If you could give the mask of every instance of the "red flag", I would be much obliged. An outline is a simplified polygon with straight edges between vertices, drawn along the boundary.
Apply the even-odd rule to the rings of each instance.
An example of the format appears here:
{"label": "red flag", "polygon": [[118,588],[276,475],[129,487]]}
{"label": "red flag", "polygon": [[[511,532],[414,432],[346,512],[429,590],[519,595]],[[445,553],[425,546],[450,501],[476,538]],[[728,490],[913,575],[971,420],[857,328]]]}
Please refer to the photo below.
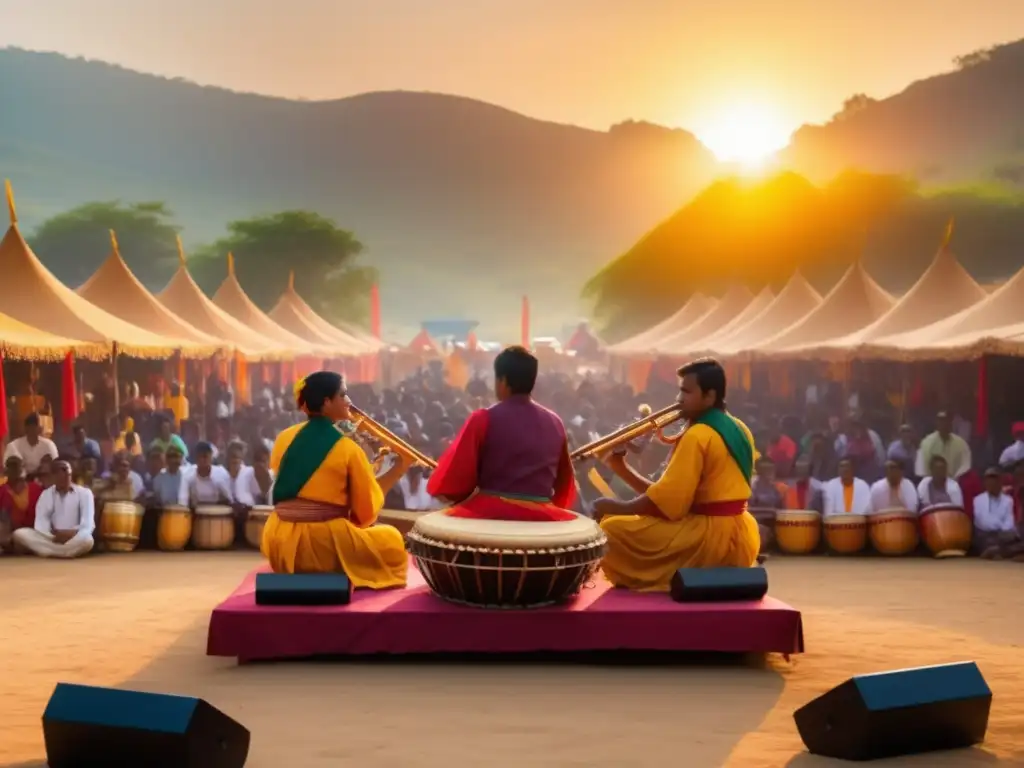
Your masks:
{"label": "red flag", "polygon": [[370,324],[371,334],[376,338],[381,339],[381,311],[379,289],[378,285],[374,284],[371,289],[370,300]]}
{"label": "red flag", "polygon": [[2,368],[4,358],[2,352],[0,352],[0,438],[4,438],[8,436],[9,432],[9,427],[5,381]]}
{"label": "red flag", "polygon": [[64,360],[62,372],[61,415],[62,424],[69,429],[71,424],[78,416],[78,403],[73,352],[68,352]]}
{"label": "red flag", "polygon": [[521,345],[529,350],[530,347],[530,310],[528,297],[524,295],[522,298],[521,317]]}

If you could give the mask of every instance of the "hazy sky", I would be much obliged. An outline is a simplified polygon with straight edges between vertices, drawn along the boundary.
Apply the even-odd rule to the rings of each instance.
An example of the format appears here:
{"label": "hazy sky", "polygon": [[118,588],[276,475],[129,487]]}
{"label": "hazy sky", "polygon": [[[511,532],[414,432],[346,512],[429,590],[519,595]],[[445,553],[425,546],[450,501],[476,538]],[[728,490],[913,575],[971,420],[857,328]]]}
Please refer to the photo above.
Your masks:
{"label": "hazy sky", "polygon": [[1024,36],[1024,0],[475,0],[25,0],[0,0],[0,43],[114,61],[131,68],[261,93],[318,99],[384,89],[430,90],[471,96],[538,117],[602,128],[627,118],[645,119],[707,133],[734,109],[768,112],[788,131],[804,122],[825,120],[855,91],[881,97],[900,90],[915,79],[951,68],[952,56]]}

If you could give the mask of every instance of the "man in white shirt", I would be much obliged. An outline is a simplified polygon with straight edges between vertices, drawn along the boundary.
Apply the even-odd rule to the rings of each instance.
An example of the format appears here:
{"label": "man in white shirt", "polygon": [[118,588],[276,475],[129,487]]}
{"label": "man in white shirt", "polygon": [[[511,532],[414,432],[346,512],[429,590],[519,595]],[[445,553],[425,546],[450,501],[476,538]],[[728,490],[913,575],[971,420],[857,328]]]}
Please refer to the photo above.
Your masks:
{"label": "man in white shirt", "polygon": [[209,443],[201,442],[195,446],[195,464],[189,467],[182,480],[179,492],[179,505],[193,508],[202,505],[232,504],[233,500],[231,476],[223,466],[213,465],[213,448]]}
{"label": "man in white shirt", "polygon": [[887,476],[875,482],[871,487],[871,499],[872,513],[876,514],[886,510],[900,509],[916,514],[918,510],[919,502],[918,495],[913,483],[904,476],[903,465],[898,459],[888,459],[885,466]]}
{"label": "man in white shirt", "polygon": [[940,455],[933,455],[930,462],[931,474],[922,479],[917,489],[920,502],[922,508],[938,504],[950,504],[964,508],[964,502],[962,490],[956,480],[948,477],[948,467],[946,459]]}
{"label": "man in white shirt", "polygon": [[423,468],[419,466],[413,466],[399,479],[399,486],[403,499],[404,508],[409,511],[425,511],[439,509],[442,505],[427,492],[426,483],[423,478]]}
{"label": "man in white shirt", "polygon": [[94,548],[95,504],[92,490],[73,484],[70,464],[62,459],[53,463],[55,483],[42,493],[37,504],[34,527],[17,529],[13,535],[14,541],[32,553],[42,557],[75,558],[86,554]]}
{"label": "man in white shirt", "polygon": [[4,461],[11,456],[17,456],[22,459],[25,472],[29,477],[33,476],[38,472],[40,464],[45,456],[49,456],[51,460],[56,460],[58,456],[58,449],[53,441],[42,436],[42,431],[38,414],[32,412],[24,420],[24,436],[11,441],[6,448],[4,455]]}
{"label": "man in white shirt", "polygon": [[853,463],[849,458],[843,458],[839,463],[839,476],[829,481],[824,487],[823,495],[824,509],[824,517],[845,514],[849,514],[867,516],[871,511],[871,493],[870,488],[864,480],[855,477]]}
{"label": "man in white shirt", "polygon": [[973,500],[974,542],[973,550],[982,557],[989,559],[1024,559],[1024,542],[1014,520],[1012,498],[1003,491],[1001,472],[996,468],[991,468],[984,473],[985,492],[979,495]]}

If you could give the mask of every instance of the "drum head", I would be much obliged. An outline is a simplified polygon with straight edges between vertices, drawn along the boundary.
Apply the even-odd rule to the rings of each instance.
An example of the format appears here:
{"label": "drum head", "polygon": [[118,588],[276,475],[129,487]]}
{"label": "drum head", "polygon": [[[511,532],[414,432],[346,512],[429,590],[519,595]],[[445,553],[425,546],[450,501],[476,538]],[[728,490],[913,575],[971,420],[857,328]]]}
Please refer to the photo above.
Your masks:
{"label": "drum head", "polygon": [[922,509],[920,513],[922,516],[936,512],[947,511],[953,511],[966,514],[962,506],[954,504],[943,503],[926,506]]}
{"label": "drum head", "polygon": [[137,503],[123,500],[111,500],[104,503],[104,510],[111,514],[130,515],[142,516],[145,510],[143,506]]}
{"label": "drum head", "polygon": [[836,514],[825,518],[825,525],[847,525],[866,524],[868,518],[864,515],[844,514]]}
{"label": "drum head", "polygon": [[894,507],[892,508],[885,508],[880,510],[871,517],[875,518],[900,518],[915,519],[918,515],[902,507]]}
{"label": "drum head", "polygon": [[821,515],[817,511],[811,510],[779,510],[776,514],[777,521],[808,522],[820,519]]}
{"label": "drum head", "polygon": [[537,550],[570,547],[590,543],[604,536],[598,524],[589,518],[579,515],[571,521],[529,522],[473,519],[453,517],[442,511],[424,514],[417,519],[412,532],[437,541],[468,546],[501,549],[530,549]]}
{"label": "drum head", "polygon": [[225,516],[233,514],[233,511],[231,507],[222,505],[201,505],[196,507],[196,514],[202,516]]}

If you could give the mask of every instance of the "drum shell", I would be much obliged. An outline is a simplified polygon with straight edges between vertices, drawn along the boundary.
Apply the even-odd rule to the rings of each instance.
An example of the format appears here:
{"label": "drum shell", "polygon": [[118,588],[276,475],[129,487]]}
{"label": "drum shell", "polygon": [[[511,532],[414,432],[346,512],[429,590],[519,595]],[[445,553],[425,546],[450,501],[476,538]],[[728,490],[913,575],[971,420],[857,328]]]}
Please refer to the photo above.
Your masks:
{"label": "drum shell", "polygon": [[134,502],[119,500],[109,500],[104,502],[100,523],[100,536],[107,550],[111,552],[132,552],[138,546],[144,512],[144,507]]}
{"label": "drum shell", "polygon": [[973,522],[970,517],[961,507],[943,504],[926,507],[920,512],[920,528],[925,544],[931,553],[937,557],[962,556],[969,551],[973,536]]}
{"label": "drum shell", "polygon": [[181,551],[185,549],[192,535],[193,523],[193,515],[189,507],[177,506],[170,506],[162,509],[159,516],[157,526],[157,547],[163,551]]}
{"label": "drum shell", "polygon": [[910,554],[917,548],[919,541],[917,516],[913,513],[903,509],[885,509],[869,517],[869,534],[872,545],[876,551],[883,555],[898,556]]}
{"label": "drum shell", "polygon": [[259,550],[261,549],[264,528],[271,512],[273,511],[273,507],[255,507],[249,511],[245,526],[245,532],[246,540],[250,547]]}
{"label": "drum shell", "polygon": [[780,551],[789,554],[808,554],[814,551],[819,546],[821,538],[821,516],[818,512],[811,510],[802,510],[784,511],[780,510],[775,515],[775,540]]}
{"label": "drum shell", "polygon": [[863,551],[867,545],[868,531],[867,516],[859,515],[842,514],[828,517],[824,520],[824,532],[826,543],[830,551],[836,554],[854,554]]}
{"label": "drum shell", "polygon": [[437,595],[452,602],[486,608],[535,608],[564,602],[577,595],[585,583],[593,577],[606,550],[607,540],[604,536],[589,543],[546,550],[511,549],[503,550],[437,541],[423,536],[414,529],[407,536],[409,550],[426,582]]}
{"label": "drum shell", "polygon": [[235,522],[233,511],[230,507],[215,506],[199,506],[196,510],[193,526],[192,540],[194,548],[202,550],[222,550],[232,548],[235,538]]}

